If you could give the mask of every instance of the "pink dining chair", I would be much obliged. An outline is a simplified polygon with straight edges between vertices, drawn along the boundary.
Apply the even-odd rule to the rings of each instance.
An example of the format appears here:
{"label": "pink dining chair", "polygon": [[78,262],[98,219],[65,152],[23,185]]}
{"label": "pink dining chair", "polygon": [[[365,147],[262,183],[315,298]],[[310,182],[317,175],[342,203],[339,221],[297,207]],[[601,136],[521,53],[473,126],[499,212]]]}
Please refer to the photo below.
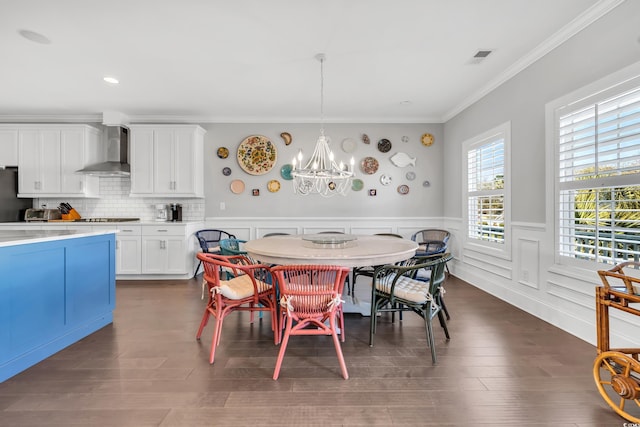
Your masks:
{"label": "pink dining chair", "polygon": [[274,372],[273,379],[278,379],[290,335],[328,335],[332,336],[343,377],[348,380],[348,374],[338,337],[338,322],[342,341],[344,341],[344,324],[341,303],[341,299],[345,280],[351,269],[347,267],[324,265],[289,265],[272,267],[271,270],[276,280],[280,298],[281,321],[287,320]]}
{"label": "pink dining chair", "polygon": [[[274,334],[274,344],[278,344],[280,337],[280,331],[278,327],[278,313],[275,288],[272,284],[271,273],[268,266],[260,264],[253,264],[250,259],[243,255],[227,256],[203,253],[198,253],[197,256],[204,266],[204,280],[209,292],[208,301],[196,337],[199,341],[210,316],[216,319],[210,354],[210,364],[214,363],[216,349],[220,342],[223,322],[226,316],[236,311],[250,311],[252,322],[254,312],[269,312],[271,316],[271,328]],[[222,280],[220,274],[224,272],[228,280]]]}

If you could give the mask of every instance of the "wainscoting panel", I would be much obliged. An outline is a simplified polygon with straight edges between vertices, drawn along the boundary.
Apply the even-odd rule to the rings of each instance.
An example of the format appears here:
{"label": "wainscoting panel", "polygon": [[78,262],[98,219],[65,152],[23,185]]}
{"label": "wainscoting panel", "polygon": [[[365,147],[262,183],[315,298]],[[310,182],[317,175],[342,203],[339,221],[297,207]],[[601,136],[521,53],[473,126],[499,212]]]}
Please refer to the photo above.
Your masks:
{"label": "wainscoting panel", "polygon": [[376,234],[381,233],[393,233],[393,227],[391,226],[372,227],[370,226],[360,227],[362,226],[355,226],[351,227],[351,233],[355,234],[368,235]]}
{"label": "wainscoting panel", "polygon": [[255,227],[255,235],[259,238],[263,237],[267,234],[272,233],[283,233],[295,235],[296,234],[300,234],[300,231],[298,227],[292,227]]}
{"label": "wainscoting panel", "polygon": [[519,266],[517,271],[518,283],[535,289],[539,289],[539,240],[533,239],[518,238],[517,243],[517,251],[519,263]]}
{"label": "wainscoting panel", "polygon": [[478,252],[467,249],[464,249],[462,261],[466,264],[468,264],[473,267],[499,276],[510,280],[512,277],[512,267],[510,262]]}
{"label": "wainscoting panel", "polygon": [[590,293],[585,293],[584,290],[572,288],[563,283],[556,282],[551,280],[547,282],[547,293],[555,298],[559,298],[569,303],[578,305],[593,310],[595,305],[595,293],[592,288]]}
{"label": "wainscoting panel", "polygon": [[442,218],[413,217],[355,218],[333,217],[293,217],[261,218],[249,217],[239,218],[219,217],[221,218],[211,217],[205,220],[207,227],[222,229],[234,234],[240,239],[248,240],[262,237],[265,234],[273,232],[284,232],[292,234],[310,234],[325,231],[337,231],[352,234],[369,235],[379,233],[392,233],[399,234],[408,239],[414,232],[427,228],[443,228],[443,222]]}

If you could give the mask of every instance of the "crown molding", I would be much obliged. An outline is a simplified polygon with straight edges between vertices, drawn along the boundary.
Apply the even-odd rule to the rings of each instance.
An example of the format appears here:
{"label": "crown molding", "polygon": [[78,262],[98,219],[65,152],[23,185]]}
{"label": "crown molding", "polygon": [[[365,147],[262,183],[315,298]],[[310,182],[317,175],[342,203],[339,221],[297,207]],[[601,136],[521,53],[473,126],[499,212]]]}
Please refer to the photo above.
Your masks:
{"label": "crown molding", "polygon": [[[249,117],[227,116],[226,117],[194,116],[148,115],[129,115],[131,123],[217,123],[278,123],[301,124],[320,123],[318,117],[298,117],[294,118],[288,117]],[[397,118],[381,117],[345,117],[335,118],[329,117],[324,119],[324,123],[349,124],[356,123],[411,124],[441,123],[439,117],[401,117]]]}
{"label": "crown molding", "polygon": [[[282,123],[295,124],[308,124],[321,123],[317,117],[303,117],[299,118],[275,117],[268,118],[260,117],[239,117],[235,116],[221,117],[178,115],[128,115],[129,123],[147,124],[160,124],[164,123],[175,124],[191,124],[195,123],[204,124],[224,124],[229,123],[233,124],[252,123],[278,124]],[[0,123],[103,123],[103,113],[99,114],[85,114],[51,115],[42,114],[26,115],[0,115]],[[373,118],[351,117],[349,118],[329,118],[324,120],[325,123],[342,124],[352,124],[356,123],[371,124],[438,124],[442,121],[437,117],[429,117]]]}
{"label": "crown molding", "polygon": [[627,0],[600,0],[591,7],[577,17],[527,54],[486,85],[464,100],[458,105],[445,114],[439,121],[443,123],[448,121],[464,110],[528,67],[551,51],[564,43],[580,31],[587,27],[606,14]]}
{"label": "crown molding", "polygon": [[21,115],[4,115],[0,114],[0,122],[3,123],[102,123],[102,113],[98,114],[75,114],[63,115],[57,114],[53,115],[49,114],[35,114],[29,115],[25,114]]}

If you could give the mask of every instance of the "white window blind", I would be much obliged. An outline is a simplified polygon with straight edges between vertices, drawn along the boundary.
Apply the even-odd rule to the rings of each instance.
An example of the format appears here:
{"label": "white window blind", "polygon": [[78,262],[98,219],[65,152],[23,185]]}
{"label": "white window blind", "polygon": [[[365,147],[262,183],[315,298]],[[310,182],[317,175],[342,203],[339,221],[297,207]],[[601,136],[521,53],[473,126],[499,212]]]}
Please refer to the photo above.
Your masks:
{"label": "white window blind", "polygon": [[558,158],[557,179],[559,191],[558,209],[559,227],[559,255],[607,263],[615,263],[627,260],[639,261],[640,249],[640,86],[626,91],[592,100],[587,106],[584,102],[577,108],[563,107],[557,110],[557,152]]}
{"label": "white window blind", "polygon": [[505,167],[505,143],[503,134],[493,135],[490,139],[481,142],[468,150],[467,155],[468,236],[471,239],[487,241],[498,243],[504,243],[505,220],[504,215]]}

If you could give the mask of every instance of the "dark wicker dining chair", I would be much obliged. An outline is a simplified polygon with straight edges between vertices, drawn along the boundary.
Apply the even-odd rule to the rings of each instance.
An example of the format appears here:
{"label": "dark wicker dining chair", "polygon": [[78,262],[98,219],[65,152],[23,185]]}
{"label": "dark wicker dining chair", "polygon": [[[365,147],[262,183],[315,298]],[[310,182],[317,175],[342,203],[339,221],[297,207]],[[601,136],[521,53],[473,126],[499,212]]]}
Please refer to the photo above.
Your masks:
{"label": "dark wicker dining chair", "polygon": [[[416,256],[425,256],[444,253],[448,251],[448,244],[450,237],[450,232],[442,229],[423,229],[413,234],[410,238],[420,245],[416,251]],[[442,296],[440,296],[441,302],[440,300],[441,306],[448,320],[450,319],[450,315]],[[446,274],[450,274],[447,263],[445,265]]]}
{"label": "dark wicker dining chair", "polygon": [[[354,267],[352,270],[352,278],[351,282],[352,284],[348,290],[348,295],[354,296],[355,290],[356,280],[358,276],[373,277],[374,271],[377,266],[365,266],[363,267]],[[404,238],[401,235],[393,233],[376,233],[375,236],[385,236],[397,238]]]}
{"label": "dark wicker dining chair", "polygon": [[[437,316],[444,331],[446,339],[450,339],[445,317],[438,302],[446,278],[445,273],[445,264],[452,258],[449,253],[420,257],[411,258],[405,265],[386,265],[376,268],[373,280],[371,304],[370,331],[370,346],[373,346],[374,338],[378,324],[381,320],[377,314],[384,312],[397,312],[410,311],[418,314],[424,319],[427,341],[431,351],[432,361],[435,365],[437,360],[434,335],[432,324],[432,319]],[[423,269],[430,271],[430,277],[429,282],[415,279],[416,274]]]}
{"label": "dark wicker dining chair", "polygon": [[[216,229],[203,229],[195,232],[195,236],[197,239],[203,253],[209,253],[220,254],[221,252],[219,242],[223,239],[235,239],[235,235],[229,233],[225,231]],[[203,261],[199,260],[198,264],[194,272],[194,278],[196,277]]]}

